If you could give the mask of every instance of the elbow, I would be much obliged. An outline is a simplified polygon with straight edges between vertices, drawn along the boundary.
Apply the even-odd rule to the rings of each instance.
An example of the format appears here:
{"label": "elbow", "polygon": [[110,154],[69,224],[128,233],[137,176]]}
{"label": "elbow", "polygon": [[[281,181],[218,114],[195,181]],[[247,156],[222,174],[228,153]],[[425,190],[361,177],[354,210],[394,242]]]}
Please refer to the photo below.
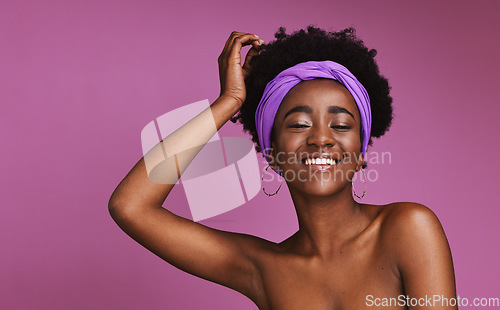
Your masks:
{"label": "elbow", "polygon": [[131,213],[132,209],[130,208],[125,205],[115,202],[117,201],[110,200],[108,203],[108,210],[109,214],[113,220],[117,225],[121,227],[131,219],[134,217]]}
{"label": "elbow", "polygon": [[111,199],[108,203],[108,210],[109,214],[114,222],[119,228],[125,232],[127,232],[135,216],[131,213],[131,209],[126,205],[118,203],[115,200]]}
{"label": "elbow", "polygon": [[134,218],[142,209],[126,200],[120,199],[112,194],[108,203],[108,211],[110,215],[116,223],[120,223],[128,219]]}
{"label": "elbow", "polygon": [[119,206],[114,202],[110,199],[110,201],[108,203],[108,211],[110,215],[114,220],[116,216],[118,211],[119,211]]}
{"label": "elbow", "polygon": [[116,221],[116,220],[121,213],[123,209],[119,206],[121,205],[114,200],[112,195],[108,203],[108,211],[111,217]]}
{"label": "elbow", "polygon": [[127,205],[116,196],[115,191],[111,196],[108,202],[108,211],[110,215],[115,221],[118,219],[123,217],[126,213],[128,208]]}

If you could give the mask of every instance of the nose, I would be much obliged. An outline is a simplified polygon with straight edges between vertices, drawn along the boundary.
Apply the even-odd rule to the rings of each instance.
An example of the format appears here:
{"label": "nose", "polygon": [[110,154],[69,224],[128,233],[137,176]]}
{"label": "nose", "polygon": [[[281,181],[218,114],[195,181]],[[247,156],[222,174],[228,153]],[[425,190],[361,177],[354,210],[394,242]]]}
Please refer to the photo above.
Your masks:
{"label": "nose", "polygon": [[306,141],[308,145],[314,145],[321,148],[334,146],[336,141],[335,141],[332,130],[327,126],[312,126],[309,132],[310,133]]}

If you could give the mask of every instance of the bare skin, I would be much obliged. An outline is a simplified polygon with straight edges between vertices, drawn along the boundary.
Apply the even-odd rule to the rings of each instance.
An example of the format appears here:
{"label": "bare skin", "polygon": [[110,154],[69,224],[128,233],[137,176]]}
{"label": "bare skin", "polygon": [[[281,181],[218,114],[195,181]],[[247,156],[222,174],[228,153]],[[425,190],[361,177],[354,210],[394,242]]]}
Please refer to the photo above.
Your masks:
{"label": "bare skin", "polygon": [[[278,244],[254,236],[217,230],[177,216],[162,207],[175,182],[196,154],[217,130],[237,112],[245,100],[244,78],[250,70],[248,62],[258,52],[261,40],[253,34],[232,32],[219,58],[221,94],[208,110],[162,141],[137,163],[117,187],[109,201],[109,211],[116,223],[132,238],[169,263],[186,272],[233,289],[247,296],[261,309],[285,310],[304,309],[443,309],[442,305],[410,307],[394,305],[383,307],[381,298],[398,298],[399,294],[418,299],[440,294],[447,298],[456,298],[456,292],[452,259],[449,246],[439,220],[427,207],[417,203],[401,202],[384,205],[359,204],[352,197],[351,176],[361,168],[363,158],[360,152],[360,117],[353,98],[345,88],[333,80],[313,80],[300,83],[287,94],[278,111],[274,127],[272,168],[303,175],[308,181],[289,178],[287,182],[299,220],[299,230],[292,236]],[[342,160],[335,168],[336,177],[321,181],[313,178],[314,172],[300,160],[302,155],[318,153],[327,153]],[[175,153],[176,160],[162,166],[161,175],[167,175],[168,185],[151,182],[144,158],[160,156],[162,145],[187,151]],[[252,45],[242,67],[240,63],[240,52],[243,45]],[[349,113],[328,113],[331,105],[342,108]],[[308,110],[302,109],[285,117],[288,111],[298,106],[309,106]],[[188,145],[186,135],[199,140]],[[278,153],[293,161],[280,159]],[[216,128],[211,129],[210,119]]]}

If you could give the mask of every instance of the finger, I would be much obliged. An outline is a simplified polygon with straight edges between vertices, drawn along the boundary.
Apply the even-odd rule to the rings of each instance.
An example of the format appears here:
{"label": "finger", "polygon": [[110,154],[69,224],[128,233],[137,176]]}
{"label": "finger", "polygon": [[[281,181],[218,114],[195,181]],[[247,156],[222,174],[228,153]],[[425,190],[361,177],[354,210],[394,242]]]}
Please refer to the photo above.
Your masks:
{"label": "finger", "polygon": [[257,42],[252,42],[252,47],[248,52],[246,56],[244,61],[243,68],[245,70],[245,74],[248,74],[250,71],[250,60],[251,60],[253,56],[257,55],[260,51],[261,45],[265,41],[261,41]]}
{"label": "finger", "polygon": [[228,39],[226,43],[226,47],[228,47],[232,45],[235,39],[236,38],[244,35],[248,33],[233,31]]}
{"label": "finger", "polygon": [[224,58],[224,56],[228,54],[229,47],[233,45],[234,40],[236,37],[244,35],[245,33],[234,31],[230,34],[230,35],[228,39],[226,40],[225,45],[220,55],[220,58]]}
{"label": "finger", "polygon": [[251,34],[246,34],[235,38],[229,54],[228,60],[235,61],[236,63],[241,64],[241,50],[243,46],[250,45],[254,43],[252,42],[259,42],[260,38],[258,36]]}
{"label": "finger", "polygon": [[[256,41],[252,41],[251,43],[255,49],[261,49],[259,48],[263,45],[261,44],[265,44],[265,41],[259,38],[260,39]],[[256,36],[257,38],[259,37],[257,36]]]}
{"label": "finger", "polygon": [[[250,73],[251,69],[250,65],[250,61],[254,54],[255,54],[259,53],[252,47],[252,48],[249,52],[246,57],[242,68],[244,77],[245,79]],[[254,51],[256,52],[252,53],[250,53]]]}

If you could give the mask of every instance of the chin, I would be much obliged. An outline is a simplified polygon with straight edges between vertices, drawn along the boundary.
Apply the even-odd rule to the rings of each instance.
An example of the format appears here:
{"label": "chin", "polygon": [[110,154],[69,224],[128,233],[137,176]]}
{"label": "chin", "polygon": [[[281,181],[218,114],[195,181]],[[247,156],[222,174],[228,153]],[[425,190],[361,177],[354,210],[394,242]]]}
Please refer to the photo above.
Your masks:
{"label": "chin", "polygon": [[288,187],[292,187],[301,192],[307,195],[314,196],[333,196],[339,194],[344,189],[347,184],[344,184],[344,182],[318,178],[305,181],[296,180],[288,183]]}
{"label": "chin", "polygon": [[340,192],[343,190],[337,186],[305,186],[307,187],[303,188],[303,193],[304,193],[310,196],[316,196],[320,197],[333,196],[340,194]]}

